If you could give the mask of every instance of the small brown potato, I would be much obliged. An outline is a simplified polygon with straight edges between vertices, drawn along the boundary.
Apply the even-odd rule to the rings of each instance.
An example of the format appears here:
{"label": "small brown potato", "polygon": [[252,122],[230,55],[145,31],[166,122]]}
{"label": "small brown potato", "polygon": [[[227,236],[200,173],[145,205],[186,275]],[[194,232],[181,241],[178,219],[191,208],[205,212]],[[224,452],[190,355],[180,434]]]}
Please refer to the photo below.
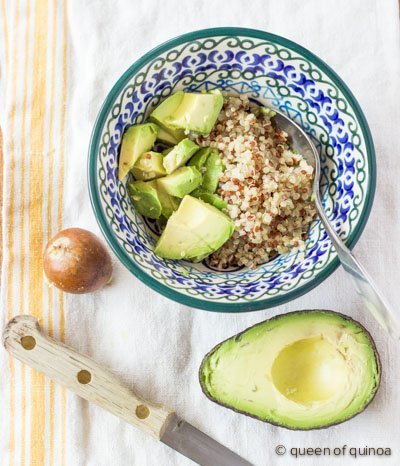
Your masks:
{"label": "small brown potato", "polygon": [[101,288],[105,285],[110,282],[112,274],[112,264],[110,255],[104,245],[97,236],[89,231],[79,228],[69,228],[61,231],[50,240],[45,249],[43,260],[44,271],[49,283],[64,291],[69,293],[80,294],[92,292]]}

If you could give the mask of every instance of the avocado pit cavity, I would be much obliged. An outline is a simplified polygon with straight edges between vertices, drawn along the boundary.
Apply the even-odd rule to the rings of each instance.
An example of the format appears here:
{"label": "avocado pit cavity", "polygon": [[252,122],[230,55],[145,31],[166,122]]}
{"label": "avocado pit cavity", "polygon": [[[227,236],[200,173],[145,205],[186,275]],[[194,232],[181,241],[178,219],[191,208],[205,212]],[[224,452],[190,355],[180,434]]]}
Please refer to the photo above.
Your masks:
{"label": "avocado pit cavity", "polygon": [[282,349],[273,363],[271,372],[274,385],[282,395],[291,400],[298,403],[306,404],[328,400],[344,390],[347,382],[349,368],[342,354],[337,350],[333,344],[321,337],[313,337],[296,341]]}

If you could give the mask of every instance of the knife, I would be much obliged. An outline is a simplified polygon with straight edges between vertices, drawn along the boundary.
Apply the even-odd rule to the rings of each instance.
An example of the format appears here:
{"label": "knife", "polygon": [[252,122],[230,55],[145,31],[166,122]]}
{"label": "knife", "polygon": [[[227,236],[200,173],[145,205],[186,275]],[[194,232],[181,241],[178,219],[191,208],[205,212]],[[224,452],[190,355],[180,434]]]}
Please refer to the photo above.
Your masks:
{"label": "knife", "polygon": [[120,381],[109,371],[90,358],[81,354],[64,344],[46,335],[42,332],[38,322],[34,317],[26,315],[19,315],[10,320],[3,332],[3,343],[7,351],[24,363],[41,372],[83,398],[94,403],[125,421],[139,428],[202,466],[251,466],[251,463],[247,461],[182,419],[172,410],[161,405],[148,402],[136,395]]}

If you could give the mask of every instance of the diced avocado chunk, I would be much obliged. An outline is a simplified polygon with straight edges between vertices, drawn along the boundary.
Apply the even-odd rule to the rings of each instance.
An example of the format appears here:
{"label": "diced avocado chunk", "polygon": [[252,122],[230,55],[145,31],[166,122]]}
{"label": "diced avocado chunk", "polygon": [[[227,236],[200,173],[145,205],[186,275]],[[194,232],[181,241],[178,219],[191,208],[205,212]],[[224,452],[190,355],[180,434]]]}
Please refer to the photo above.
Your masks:
{"label": "diced avocado chunk", "polygon": [[202,189],[211,193],[215,192],[218,186],[219,180],[224,170],[224,168],[219,154],[217,150],[213,149],[212,150],[205,164],[205,172],[203,178]]}
{"label": "diced avocado chunk", "polygon": [[210,147],[206,147],[199,150],[190,160],[188,164],[190,166],[194,166],[199,169],[203,176],[203,182],[200,188],[203,191],[207,191],[211,193],[215,192],[218,186],[219,180],[224,170],[224,168],[219,154],[217,150]]}
{"label": "diced avocado chunk", "polygon": [[156,219],[160,217],[162,211],[162,207],[160,202],[156,188],[155,181],[145,182],[141,181],[137,181],[128,184],[128,192],[136,211],[141,214],[149,218]]}
{"label": "diced avocado chunk", "polygon": [[178,91],[170,96],[162,102],[154,109],[150,115],[149,119],[163,129],[173,137],[178,142],[185,137],[184,131],[171,126],[167,121],[171,114],[177,109],[183,99],[184,91]]}
{"label": "diced avocado chunk", "polygon": [[210,94],[214,94],[223,96],[223,95],[220,89],[216,88],[208,91],[206,91]]}
{"label": "diced avocado chunk", "polygon": [[163,165],[163,161],[164,157],[162,153],[151,151],[143,153],[136,162],[134,166],[131,170],[132,173],[137,180],[143,180],[145,181],[154,179],[167,174]]}
{"label": "diced avocado chunk", "polygon": [[273,118],[276,114],[276,112],[270,108],[262,106],[260,106],[259,109],[260,113],[261,113],[265,116],[269,118]]}
{"label": "diced avocado chunk", "polygon": [[[158,131],[157,140],[158,141],[165,144],[173,146],[179,143],[180,139],[175,137],[174,135],[168,132],[163,128],[159,127]],[[184,138],[184,133],[183,136]]]}
{"label": "diced avocado chunk", "polygon": [[172,214],[172,213],[178,209],[181,200],[177,198],[168,194],[160,183],[156,182],[156,186],[159,200],[161,204],[161,213],[167,220]]}
{"label": "diced avocado chunk", "polygon": [[207,256],[212,253],[211,248],[194,232],[184,224],[180,224],[179,219],[174,218],[179,213],[179,208],[168,220],[167,224],[162,234],[157,243],[154,251],[156,255],[166,259],[189,259],[203,255]]}
{"label": "diced avocado chunk", "polygon": [[209,204],[221,210],[225,209],[227,206],[227,202],[222,199],[219,195],[205,191],[203,191],[199,188],[197,189],[190,194],[195,197],[196,197]]}
{"label": "diced avocado chunk", "polygon": [[157,220],[157,224],[161,231],[163,231],[167,223],[168,219],[162,215]]}
{"label": "diced avocado chunk", "polygon": [[164,149],[162,152],[163,156],[165,156],[171,152],[174,148],[172,147],[171,147]]}
{"label": "diced avocado chunk", "polygon": [[199,149],[198,145],[189,139],[185,138],[180,142],[165,156],[163,160],[163,165],[168,175],[178,168],[184,165],[192,156]]}
{"label": "diced avocado chunk", "polygon": [[193,262],[197,263],[201,262],[210,255],[208,254],[210,253],[206,253],[198,256],[196,256],[190,259]]}
{"label": "diced avocado chunk", "polygon": [[160,178],[157,183],[169,194],[176,197],[182,198],[198,187],[202,181],[202,177],[200,172],[194,167],[181,167],[168,176]]}
{"label": "diced avocado chunk", "polygon": [[230,237],[234,230],[233,222],[224,214],[214,207],[207,204],[202,201],[191,196],[187,195],[183,199],[178,209],[170,218],[162,235],[158,241],[154,252],[161,257],[169,259],[179,259],[204,258],[221,247]]}
{"label": "diced avocado chunk", "polygon": [[157,136],[158,127],[154,124],[150,123],[135,125],[130,127],[124,134],[122,139],[121,152],[120,150],[118,177],[122,181],[135,164],[139,157],[145,152],[149,151],[153,146]]}
{"label": "diced avocado chunk", "polygon": [[197,151],[191,159],[189,160],[188,165],[191,166],[195,166],[199,171],[203,173],[203,167],[205,167],[206,162],[212,150],[210,147],[204,147]]}
{"label": "diced avocado chunk", "polygon": [[178,105],[169,115],[166,119],[167,124],[174,128],[187,130],[202,134],[206,134],[210,133],[218,117],[223,105],[223,96],[219,94],[184,93],[183,97]]}

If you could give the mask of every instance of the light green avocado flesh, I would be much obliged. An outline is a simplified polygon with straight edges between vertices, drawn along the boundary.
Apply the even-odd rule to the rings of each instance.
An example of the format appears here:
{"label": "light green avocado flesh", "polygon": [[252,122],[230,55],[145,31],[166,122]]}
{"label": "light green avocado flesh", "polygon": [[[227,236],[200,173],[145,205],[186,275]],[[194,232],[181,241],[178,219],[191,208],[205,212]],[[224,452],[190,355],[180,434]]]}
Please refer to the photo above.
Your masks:
{"label": "light green avocado flesh", "polygon": [[[164,128],[160,127],[159,127],[157,136],[157,140],[163,143],[164,144],[173,146],[179,143],[180,139],[176,137],[172,134],[167,132]],[[182,139],[184,136],[184,134],[182,134]]]}
{"label": "light green avocado flesh", "polygon": [[162,102],[154,109],[150,115],[149,119],[160,127],[166,132],[168,133],[178,142],[184,138],[185,136],[183,129],[178,129],[170,125],[167,121],[172,113],[177,110],[180,104],[183,99],[184,93],[182,90],[173,94],[166,99]]}
{"label": "light green avocado flesh", "polygon": [[134,176],[136,180],[140,180],[145,181],[150,180],[161,177],[166,175],[165,169],[163,165],[163,161],[164,157],[162,153],[151,151],[146,152],[139,157],[131,171]]}
{"label": "light green avocado flesh", "polygon": [[135,125],[130,127],[123,135],[120,153],[118,171],[118,176],[119,180],[123,180],[128,173],[142,154],[150,150],[153,146],[157,136],[158,127],[154,124],[150,123]]}
{"label": "light green avocado flesh", "polygon": [[[188,164],[190,166],[194,166],[199,169],[203,176],[203,180],[198,192],[206,193],[207,192],[211,194],[215,192],[218,186],[221,175],[223,174],[224,168],[218,151],[209,147],[207,147],[199,150],[190,160]],[[224,208],[227,206],[220,207],[222,204],[215,199],[209,196],[208,199],[202,198],[206,203],[207,201],[218,208]],[[213,202],[217,202],[218,206]],[[198,194],[196,197],[200,197]]]}
{"label": "light green avocado flesh", "polygon": [[204,253],[206,254],[202,254],[198,256],[193,257],[190,259],[192,263],[193,262],[198,263],[203,261],[203,260],[209,256],[209,253]]}
{"label": "light green avocado flesh", "polygon": [[158,219],[163,211],[156,187],[155,181],[144,182],[142,181],[137,181],[128,184],[128,192],[135,209],[139,213],[149,218]]}
{"label": "light green avocado flesh", "polygon": [[161,257],[168,259],[179,259],[204,258],[222,246],[230,237],[234,230],[234,226],[231,220],[224,214],[217,209],[191,196],[187,195],[183,199],[177,211],[172,214],[168,221],[165,229],[158,241],[154,252]]}
{"label": "light green avocado flesh", "polygon": [[214,193],[207,192],[196,190],[198,192],[194,193],[193,191],[192,195],[213,206],[219,209],[220,210],[226,209],[227,205],[227,202],[223,200],[220,196]]}
{"label": "light green avocado flesh", "polygon": [[176,197],[181,198],[188,194],[195,189],[200,185],[202,181],[202,177],[199,171],[194,167],[185,167],[180,168],[176,170],[171,174],[167,176],[163,177],[158,180],[159,185],[169,194]]}
{"label": "light green avocado flesh", "polygon": [[191,192],[191,196],[195,197],[211,205],[212,205],[220,210],[222,210],[226,208],[228,204],[218,195],[214,193],[211,193],[207,191],[204,191],[201,186],[200,187]]}
{"label": "light green avocado flesh", "polygon": [[196,152],[194,156],[189,160],[188,165],[190,166],[194,166],[202,173],[203,173],[203,169],[209,156],[212,151],[213,150],[209,147],[204,147],[206,148],[202,148]]}
{"label": "light green avocado flesh", "polygon": [[190,140],[186,138],[180,142],[170,151],[165,155],[163,161],[163,165],[167,174],[171,174],[173,171],[182,166],[196,153],[199,148],[197,144]]}
{"label": "light green avocado flesh", "polygon": [[172,214],[172,213],[178,209],[180,203],[180,199],[170,195],[165,191],[161,184],[156,181],[156,188],[158,196],[161,206],[161,213],[167,220]]}
{"label": "light green avocado flesh", "polygon": [[204,167],[205,169],[203,180],[201,188],[206,191],[213,193],[215,192],[218,186],[220,178],[223,173],[224,169],[220,156],[217,150],[213,149],[207,159]]}
{"label": "light green avocado flesh", "polygon": [[201,134],[206,134],[210,133],[218,117],[223,105],[223,97],[221,94],[191,93],[184,93],[179,105],[170,112],[165,121],[169,126],[178,129],[182,129],[195,132]]}
{"label": "light green avocado flesh", "polygon": [[175,147],[171,147],[164,149],[162,152],[163,156],[165,156],[169,154],[174,148]]}
{"label": "light green avocado flesh", "polygon": [[367,331],[360,324],[345,316],[331,311],[314,310],[290,313],[278,316],[254,326],[216,346],[203,360],[199,373],[200,383],[205,394],[213,401],[241,413],[287,428],[305,430],[324,427],[345,421],[364,410],[376,393],[380,382],[380,362],[374,343]]}

